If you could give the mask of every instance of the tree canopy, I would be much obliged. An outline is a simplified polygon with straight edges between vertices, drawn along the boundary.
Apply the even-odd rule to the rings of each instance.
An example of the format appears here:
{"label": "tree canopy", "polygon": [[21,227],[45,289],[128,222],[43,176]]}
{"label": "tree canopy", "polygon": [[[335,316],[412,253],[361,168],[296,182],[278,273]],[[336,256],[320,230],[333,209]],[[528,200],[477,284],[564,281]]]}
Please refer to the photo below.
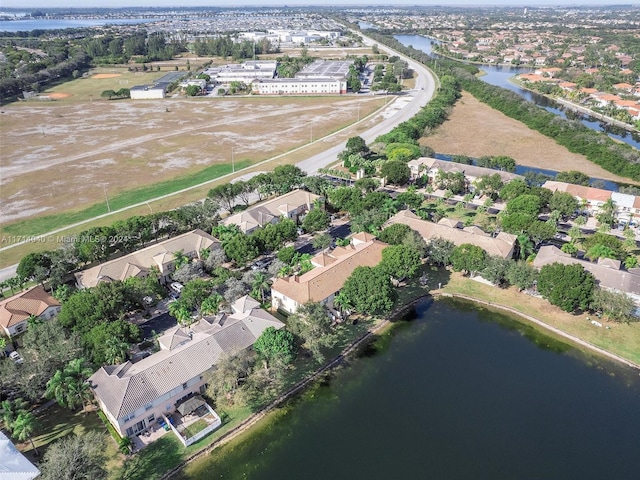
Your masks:
{"label": "tree canopy", "polygon": [[273,327],[267,327],[253,345],[253,347],[259,358],[263,360],[265,368],[274,364],[288,365],[293,359],[295,355],[295,349],[294,336],[290,331],[283,329],[278,330]]}
{"label": "tree canopy", "polygon": [[595,286],[595,279],[593,275],[585,270],[581,265],[576,264],[566,265],[558,263],[553,263],[542,267],[539,274],[537,286],[539,293],[551,303],[568,312],[573,312],[577,310],[585,310],[591,303]]}
{"label": "tree canopy", "polygon": [[352,274],[346,281],[336,299],[336,302],[342,307],[348,309],[353,309],[358,312],[367,314],[382,313],[389,311],[393,305],[396,297],[396,293],[392,286],[389,276],[386,272],[378,268],[360,266],[355,269]]}

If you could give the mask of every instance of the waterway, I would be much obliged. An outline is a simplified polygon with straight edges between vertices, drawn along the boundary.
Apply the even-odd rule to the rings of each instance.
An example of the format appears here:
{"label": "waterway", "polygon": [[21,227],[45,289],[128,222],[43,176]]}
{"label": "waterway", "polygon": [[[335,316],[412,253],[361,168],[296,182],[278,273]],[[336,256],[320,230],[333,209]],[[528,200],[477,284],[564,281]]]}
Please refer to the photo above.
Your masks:
{"label": "waterway", "polygon": [[540,334],[505,315],[485,310],[467,302],[445,299],[431,303],[422,301],[409,321],[403,321],[349,365],[286,406],[239,441],[235,441],[190,465],[179,478],[193,480],[214,478],[259,480],[289,478],[346,480],[359,479],[536,479],[636,479],[640,466],[637,448],[640,443],[640,379],[638,371],[598,360]]}
{"label": "waterway", "polygon": [[[531,69],[505,66],[480,65],[478,66],[485,74],[479,78],[488,83],[508,89],[533,102],[550,112],[565,118],[569,118],[578,120],[589,128],[607,133],[610,137],[628,144],[640,150],[640,135],[600,122],[596,119],[573,112],[564,110],[554,101],[544,96],[522,88],[508,80],[519,73],[532,71]],[[432,39],[419,35],[394,35],[396,39],[406,46],[410,45],[432,56],[439,57],[432,52]]]}

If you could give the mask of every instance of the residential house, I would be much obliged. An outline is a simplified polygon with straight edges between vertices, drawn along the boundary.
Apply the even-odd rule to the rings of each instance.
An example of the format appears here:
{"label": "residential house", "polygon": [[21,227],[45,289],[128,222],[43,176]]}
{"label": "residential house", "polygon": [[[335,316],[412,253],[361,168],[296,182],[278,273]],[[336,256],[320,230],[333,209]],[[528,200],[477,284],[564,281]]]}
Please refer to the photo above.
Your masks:
{"label": "residential house", "polygon": [[24,332],[27,328],[28,319],[32,316],[45,320],[49,320],[60,311],[61,305],[56,299],[46,292],[42,286],[39,285],[0,301],[0,325],[2,329],[1,333],[9,337],[11,337]]}
{"label": "residential house", "polygon": [[573,257],[554,246],[547,245],[540,248],[533,263],[533,267],[540,268],[546,265],[556,263],[560,263],[566,265],[577,264],[583,266],[585,270],[593,274],[599,286],[604,289],[612,291],[621,292],[629,295],[637,305],[640,305],[640,268],[634,268],[627,271],[620,269],[622,263],[617,260],[601,258],[595,263]]}
{"label": "residential house", "polygon": [[0,479],[5,480],[32,480],[40,475],[39,469],[28,460],[15,446],[4,433],[0,431]]}
{"label": "residential house", "polygon": [[91,376],[89,380],[98,404],[120,436],[133,436],[153,427],[158,419],[171,414],[186,400],[206,390],[205,373],[214,368],[223,355],[231,355],[252,346],[267,327],[283,328],[284,324],[267,312],[261,309],[258,302],[246,295],[233,303],[231,314],[220,313],[214,317],[205,317],[189,327],[174,327],[158,338],[160,350],[152,355],[135,363],[128,362],[118,365],[104,366]]}
{"label": "residential house", "polygon": [[450,173],[455,172],[460,172],[464,173],[465,177],[470,184],[482,176],[498,174],[503,182],[506,183],[515,179],[525,179],[522,176],[509,172],[448,161],[425,157],[422,157],[408,162],[411,172],[411,179],[414,180],[419,177],[426,174],[429,178],[431,183],[435,179],[439,171]]}
{"label": "residential house", "polygon": [[131,277],[144,277],[148,276],[152,268],[156,268],[159,273],[161,282],[166,283],[170,274],[174,271],[176,255],[179,251],[190,259],[201,258],[202,251],[220,248],[220,242],[210,235],[201,230],[197,229],[192,231],[166,240],[129,254],[82,271],[75,274],[78,287],[82,288],[95,287],[99,282],[119,280],[123,281]]}
{"label": "residential house", "polygon": [[373,236],[363,232],[351,236],[351,244],[345,247],[337,247],[331,251],[319,253],[311,261],[314,268],[301,276],[295,275],[277,279],[272,286],[272,306],[276,309],[280,309],[289,313],[293,313],[302,305],[310,301],[322,303],[329,308],[333,308],[335,296],[355,269],[360,266],[374,267],[382,260],[382,250],[389,245],[379,241]]}
{"label": "residential house", "polygon": [[385,226],[396,224],[405,224],[420,234],[427,243],[436,238],[442,238],[450,241],[456,245],[469,244],[475,245],[483,249],[490,255],[508,259],[513,258],[517,236],[500,231],[495,237],[475,226],[460,228],[461,223],[443,219],[437,223],[430,222],[422,219],[415,214],[408,210],[402,210],[397,213],[386,222]]}
{"label": "residential house", "polygon": [[572,195],[580,202],[582,210],[593,216],[598,214],[603,204],[610,199],[615,205],[614,217],[619,221],[630,221],[635,217],[640,216],[640,198],[636,196],[587,186],[575,185],[563,182],[553,181],[547,181],[542,186],[552,191],[560,191],[568,193]]}
{"label": "residential house", "polygon": [[271,223],[278,223],[282,217],[291,219],[297,222],[300,217],[311,209],[316,201],[322,197],[303,190],[297,189],[286,194],[270,200],[265,201],[250,207],[243,211],[229,216],[222,220],[223,225],[237,225],[243,233],[248,234],[259,228]]}

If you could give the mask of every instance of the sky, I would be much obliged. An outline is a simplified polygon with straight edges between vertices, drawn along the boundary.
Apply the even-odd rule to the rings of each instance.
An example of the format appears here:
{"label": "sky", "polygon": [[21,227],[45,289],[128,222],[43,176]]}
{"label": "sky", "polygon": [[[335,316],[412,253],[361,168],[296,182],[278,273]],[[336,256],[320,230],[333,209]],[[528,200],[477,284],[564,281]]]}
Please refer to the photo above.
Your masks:
{"label": "sky", "polygon": [[33,0],[26,2],[22,0],[1,0],[0,8],[25,8],[25,4],[32,8],[54,8],[58,7],[75,8],[110,7],[170,7],[193,6],[282,6],[311,5],[315,6],[332,5],[358,5],[362,6],[385,5],[452,5],[485,6],[490,5],[513,6],[565,6],[586,5],[591,6],[619,4],[638,5],[640,0],[456,0],[452,1],[442,0],[353,0],[249,0],[133,0]]}

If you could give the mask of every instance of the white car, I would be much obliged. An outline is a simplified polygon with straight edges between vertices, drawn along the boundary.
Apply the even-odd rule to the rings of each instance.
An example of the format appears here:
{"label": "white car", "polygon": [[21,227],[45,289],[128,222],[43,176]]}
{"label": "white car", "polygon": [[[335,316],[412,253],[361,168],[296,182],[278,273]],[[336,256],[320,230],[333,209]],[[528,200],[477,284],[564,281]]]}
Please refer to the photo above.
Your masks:
{"label": "white car", "polygon": [[24,361],[20,354],[16,351],[12,351],[9,355],[10,358],[17,364],[22,364]]}
{"label": "white car", "polygon": [[170,288],[177,293],[181,293],[181,292],[184,287],[181,283],[177,282],[173,282],[170,284]]}

